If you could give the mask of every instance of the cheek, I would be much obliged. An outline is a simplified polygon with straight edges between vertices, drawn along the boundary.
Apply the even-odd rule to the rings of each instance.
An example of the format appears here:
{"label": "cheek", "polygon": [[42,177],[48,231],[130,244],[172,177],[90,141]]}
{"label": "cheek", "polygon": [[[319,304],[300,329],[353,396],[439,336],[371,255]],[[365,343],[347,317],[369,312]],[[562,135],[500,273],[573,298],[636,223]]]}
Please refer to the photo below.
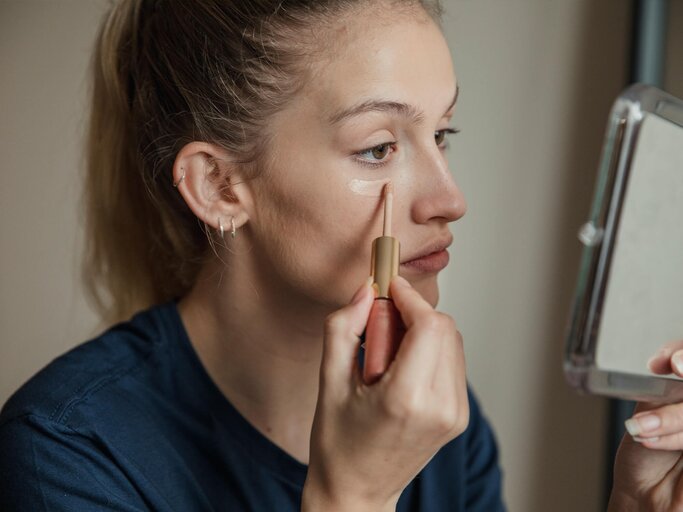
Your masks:
{"label": "cheek", "polygon": [[359,197],[351,192],[341,183],[334,184],[331,180],[299,179],[291,176],[287,181],[271,178],[257,196],[260,205],[255,243],[267,258],[266,267],[276,273],[283,286],[289,287],[317,302],[336,307],[346,304],[357,288],[370,273],[370,246],[379,226],[377,201],[367,197]]}

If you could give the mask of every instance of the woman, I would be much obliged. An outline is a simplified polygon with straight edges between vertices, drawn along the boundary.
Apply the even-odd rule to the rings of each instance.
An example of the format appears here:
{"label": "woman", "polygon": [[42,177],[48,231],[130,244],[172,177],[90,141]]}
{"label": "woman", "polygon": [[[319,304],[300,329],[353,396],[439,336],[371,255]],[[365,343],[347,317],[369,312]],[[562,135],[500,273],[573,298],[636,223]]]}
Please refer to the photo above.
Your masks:
{"label": "woman", "polygon": [[[9,399],[0,418],[0,509],[5,510],[239,510],[422,511],[503,509],[495,438],[466,385],[461,339],[453,319],[434,310],[439,298],[436,277],[451,238],[447,225],[465,215],[466,203],[448,170],[443,150],[459,89],[438,23],[440,6],[427,0],[274,0],[181,2],[126,0],[116,5],[103,24],[94,59],[94,84],[87,179],[88,279],[107,318],[121,322],[50,364]],[[371,241],[381,233],[381,191],[390,181],[394,189],[393,231],[402,243],[401,275],[390,288],[406,329],[397,357],[379,382],[366,386],[360,376],[359,345],[375,297],[367,280]],[[675,510],[678,445],[658,453],[624,440],[611,507],[620,511],[665,498]]]}

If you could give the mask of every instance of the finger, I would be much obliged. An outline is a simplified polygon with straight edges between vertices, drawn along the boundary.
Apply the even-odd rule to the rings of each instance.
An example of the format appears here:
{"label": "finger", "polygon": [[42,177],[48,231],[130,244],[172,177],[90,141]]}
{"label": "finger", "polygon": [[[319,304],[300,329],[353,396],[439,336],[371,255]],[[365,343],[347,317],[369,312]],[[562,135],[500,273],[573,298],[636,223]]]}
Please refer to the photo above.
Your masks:
{"label": "finger", "polygon": [[404,326],[408,329],[426,316],[434,312],[433,308],[421,295],[418,291],[414,289],[406,279],[400,276],[396,276],[391,280],[390,287],[391,295],[395,305],[401,316]]}
{"label": "finger", "polygon": [[648,368],[654,373],[659,375],[668,374],[674,372],[671,359],[673,354],[683,350],[683,340],[677,340],[664,344],[652,357],[647,363]]}
{"label": "finger", "polygon": [[672,373],[672,369],[670,363],[670,355],[657,354],[650,359],[647,363],[647,368],[653,373],[657,375],[664,375]]}
{"label": "finger", "polygon": [[633,437],[634,440],[643,446],[650,449],[666,451],[678,451],[683,450],[683,432],[676,432],[678,433],[663,436],[648,438]]}
{"label": "finger", "polygon": [[670,360],[670,365],[674,373],[679,377],[683,377],[683,350],[679,350],[674,352]]}
{"label": "finger", "polygon": [[683,403],[677,403],[663,406],[639,412],[624,423],[627,430],[633,437],[646,438],[658,437],[672,435],[678,433],[683,433]]}
{"label": "finger", "polygon": [[325,323],[325,328],[321,366],[321,387],[325,387],[329,384],[343,382],[356,384],[349,379],[354,376],[358,378],[359,372],[357,365],[357,353],[360,337],[366,325],[374,297],[371,285],[373,278],[369,278],[357,291],[349,304],[328,316]]}
{"label": "finger", "polygon": [[445,338],[452,337],[456,330],[454,320],[447,315],[435,311],[405,279],[392,281],[394,304],[398,300],[407,313],[406,317],[410,325],[406,325],[406,331],[400,344],[394,362],[389,368],[387,378],[395,382],[399,389],[407,390],[413,388],[430,389],[440,359],[442,343]]}

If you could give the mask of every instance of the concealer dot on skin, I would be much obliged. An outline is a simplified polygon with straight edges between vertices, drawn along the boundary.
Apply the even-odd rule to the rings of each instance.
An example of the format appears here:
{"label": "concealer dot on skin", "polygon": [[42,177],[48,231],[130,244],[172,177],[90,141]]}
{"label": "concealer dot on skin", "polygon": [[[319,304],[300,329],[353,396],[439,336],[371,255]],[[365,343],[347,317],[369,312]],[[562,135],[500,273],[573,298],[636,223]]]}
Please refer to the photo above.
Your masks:
{"label": "concealer dot on skin", "polygon": [[386,179],[371,180],[353,179],[348,182],[349,189],[353,192],[360,195],[372,197],[381,197],[384,186],[391,180],[384,178]]}

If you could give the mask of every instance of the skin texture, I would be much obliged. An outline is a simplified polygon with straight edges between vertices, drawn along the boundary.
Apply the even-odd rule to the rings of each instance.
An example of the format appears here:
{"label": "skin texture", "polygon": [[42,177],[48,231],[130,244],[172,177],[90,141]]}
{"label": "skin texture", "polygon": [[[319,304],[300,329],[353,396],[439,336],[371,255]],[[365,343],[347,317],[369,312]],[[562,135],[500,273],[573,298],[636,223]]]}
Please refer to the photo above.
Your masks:
{"label": "skin texture", "polygon": [[[450,237],[447,224],[465,215],[466,204],[449,171],[443,148],[434,132],[448,127],[456,84],[449,49],[438,27],[421,11],[413,16],[398,16],[390,23],[375,23],[376,18],[362,13],[340,27],[335,58],[318,62],[314,80],[268,125],[272,138],[269,171],[255,180],[244,181],[237,166],[231,169],[231,194],[220,196],[217,185],[206,179],[208,156],[229,167],[231,155],[208,143],[190,143],[178,155],[174,169],[176,178],[187,172],[179,191],[200,219],[217,229],[219,215],[227,228],[233,215],[239,232],[234,240],[226,235],[226,247],[218,247],[219,259],[206,266],[192,292],[180,302],[180,312],[191,340],[211,377],[240,412],[261,431],[303,463],[308,461],[310,432],[317,399],[324,323],[326,316],[347,303],[369,274],[371,241],[382,232],[381,198],[354,193],[347,185],[352,180],[391,180],[394,186],[393,231],[402,243],[402,260],[421,254],[429,242]],[[368,99],[386,99],[410,104],[425,114],[420,125],[393,113],[366,113],[333,126],[327,121],[331,113]],[[433,307],[439,302],[436,276],[402,268],[401,272]],[[377,169],[366,168],[358,160],[376,161],[371,152],[355,154],[386,142],[397,142],[383,159],[389,164]]]}

